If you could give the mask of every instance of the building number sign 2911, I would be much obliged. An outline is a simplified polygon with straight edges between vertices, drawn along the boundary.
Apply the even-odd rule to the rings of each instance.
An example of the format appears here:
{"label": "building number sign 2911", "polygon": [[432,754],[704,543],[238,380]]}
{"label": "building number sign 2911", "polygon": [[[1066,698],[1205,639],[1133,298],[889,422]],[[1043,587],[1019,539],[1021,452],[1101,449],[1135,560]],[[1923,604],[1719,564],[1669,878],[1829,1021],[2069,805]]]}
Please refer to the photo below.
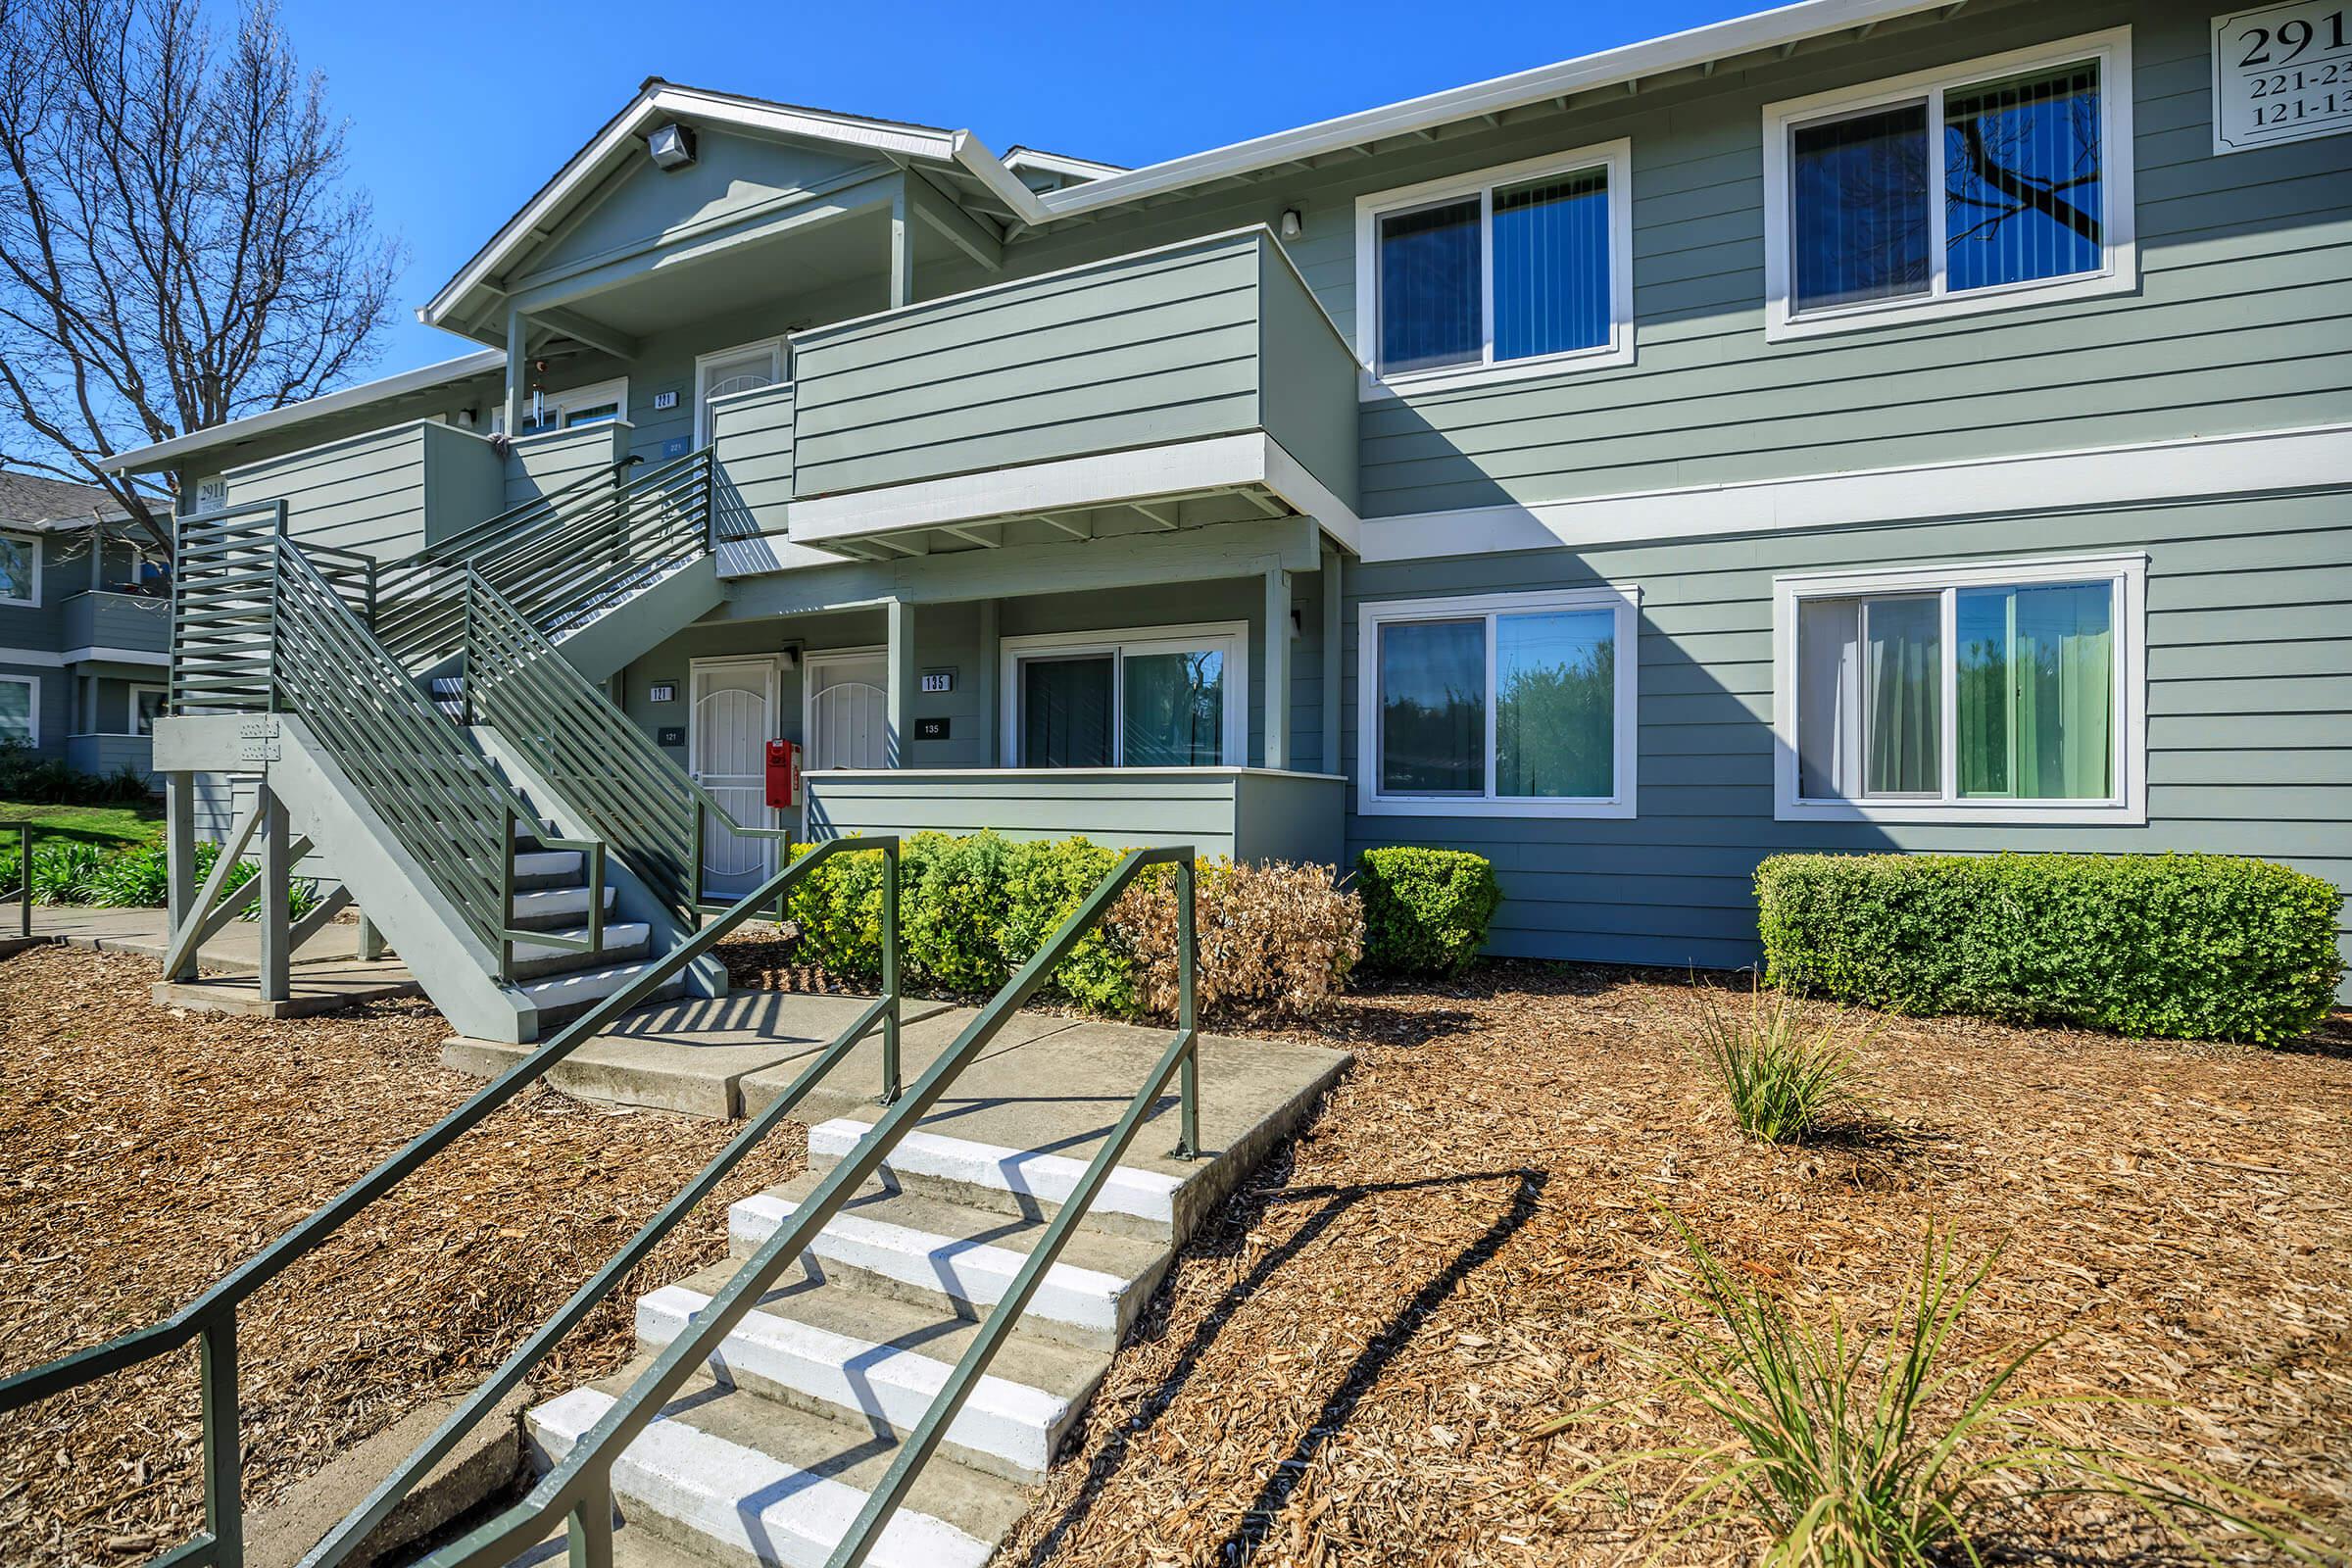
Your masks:
{"label": "building number sign 2911", "polygon": [[2352,130],[2352,0],[2302,0],[2215,18],[2213,40],[2215,151],[2224,153]]}

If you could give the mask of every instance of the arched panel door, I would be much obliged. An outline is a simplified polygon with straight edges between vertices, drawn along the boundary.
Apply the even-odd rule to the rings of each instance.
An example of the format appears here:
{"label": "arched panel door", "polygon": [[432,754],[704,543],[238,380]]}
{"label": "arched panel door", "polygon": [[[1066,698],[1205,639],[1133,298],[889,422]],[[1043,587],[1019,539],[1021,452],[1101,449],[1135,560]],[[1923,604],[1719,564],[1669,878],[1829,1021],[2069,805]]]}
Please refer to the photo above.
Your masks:
{"label": "arched panel door", "polygon": [[885,656],[859,653],[852,655],[810,655],[808,663],[807,729],[808,747],[806,765],[810,771],[839,768],[878,769],[889,766],[888,748],[887,660]]}
{"label": "arched panel door", "polygon": [[[764,744],[776,734],[777,674],[772,658],[694,662],[690,718],[690,769],[707,790],[746,826],[773,826],[775,814],[764,803]],[[702,886],[707,896],[736,898],[756,887],[773,868],[772,841],[736,835],[724,822],[710,820],[706,828]]]}

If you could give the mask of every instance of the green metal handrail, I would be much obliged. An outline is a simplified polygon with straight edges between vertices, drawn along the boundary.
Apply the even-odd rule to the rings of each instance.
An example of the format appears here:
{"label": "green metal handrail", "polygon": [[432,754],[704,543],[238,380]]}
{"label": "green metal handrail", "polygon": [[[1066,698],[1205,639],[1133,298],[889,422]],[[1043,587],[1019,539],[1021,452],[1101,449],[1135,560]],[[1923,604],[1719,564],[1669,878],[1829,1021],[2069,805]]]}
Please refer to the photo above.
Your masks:
{"label": "green metal handrail", "polygon": [[0,822],[0,833],[15,832],[19,843],[19,885],[14,889],[0,890],[0,903],[13,900],[19,904],[19,937],[27,940],[32,936],[33,883],[33,839],[38,825],[28,821]]}
{"label": "green metal handrail", "polygon": [[[604,999],[435,1124],[167,1319],[96,1347],[0,1380],[0,1416],[175,1350],[194,1340],[200,1348],[206,1526],[200,1535],[151,1561],[149,1567],[239,1568],[243,1561],[240,1413],[237,1393],[237,1313],[244,1300],[318,1248],[440,1151],[547,1074],[586,1042],[650,996],[833,855],[880,850],[890,860],[887,888],[898,887],[897,841],[880,837],[830,841],[794,860],[622,988]],[[692,1205],[683,1193],[492,1376],[502,1396],[628,1271]],[[835,1060],[879,1019],[894,1047],[900,1022],[900,994],[887,980],[884,994],[826,1054]],[[380,1520],[423,1472],[413,1460],[360,1506]],[[685,1191],[699,1198],[757,1143],[748,1127]],[[455,1416],[425,1446],[438,1459],[479,1413],[497,1402],[476,1393]],[[366,1532],[350,1535],[349,1520],[334,1535],[337,1562]],[[896,898],[885,901],[886,944],[896,946]]]}
{"label": "green metal handrail", "polygon": [[1132,1140],[1172,1073],[1181,1073],[1180,1157],[1198,1153],[1198,1046],[1193,850],[1189,846],[1131,851],[794,1211],[520,1502],[419,1561],[416,1568],[497,1568],[545,1537],[558,1518],[567,1519],[573,1568],[611,1568],[613,1464],[696,1371],[706,1363],[780,1276],[1004,1026],[1147,866],[1170,862],[1179,868],[1180,1027],[1166,1051],[999,1304],[828,1563],[830,1568],[851,1568],[863,1560],[906,1490],[971,1391],[1094,1196]]}

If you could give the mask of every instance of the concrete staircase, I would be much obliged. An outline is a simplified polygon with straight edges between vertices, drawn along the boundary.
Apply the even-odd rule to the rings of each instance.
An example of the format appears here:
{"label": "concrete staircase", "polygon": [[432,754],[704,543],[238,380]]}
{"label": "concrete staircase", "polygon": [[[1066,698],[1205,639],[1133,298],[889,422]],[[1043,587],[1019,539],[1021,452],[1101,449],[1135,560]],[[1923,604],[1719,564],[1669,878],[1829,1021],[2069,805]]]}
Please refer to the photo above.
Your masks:
{"label": "concrete staircase", "polygon": [[[621,1547],[638,1546],[647,1560],[743,1568],[820,1568],[1098,1149],[1100,1102],[1036,1084],[1034,1100],[988,1092],[1017,1074],[1070,1068],[1056,1090],[1107,1076],[1140,1049],[1114,1026],[1087,1025],[1071,1038],[1023,1046],[910,1133],[612,1470]],[[1188,1163],[1172,1159],[1173,1106],[1149,1121],[1079,1226],[876,1544],[869,1561],[890,1568],[979,1568],[1020,1519],[1128,1333],[1192,1231],[1304,1116],[1347,1059],[1337,1054],[1250,1043],[1281,1057],[1241,1067],[1242,1042],[1205,1042],[1204,1084],[1216,1086],[1219,1054],[1235,1060],[1221,1097],[1203,1101],[1208,1154]],[[560,1396],[529,1412],[526,1429],[541,1466],[557,1463],[731,1277],[733,1259],[640,1298],[635,1320],[641,1357],[614,1377]],[[732,1205],[728,1232],[735,1260],[758,1249],[866,1132],[877,1108],[830,1088],[810,1100],[809,1169],[789,1183]]]}

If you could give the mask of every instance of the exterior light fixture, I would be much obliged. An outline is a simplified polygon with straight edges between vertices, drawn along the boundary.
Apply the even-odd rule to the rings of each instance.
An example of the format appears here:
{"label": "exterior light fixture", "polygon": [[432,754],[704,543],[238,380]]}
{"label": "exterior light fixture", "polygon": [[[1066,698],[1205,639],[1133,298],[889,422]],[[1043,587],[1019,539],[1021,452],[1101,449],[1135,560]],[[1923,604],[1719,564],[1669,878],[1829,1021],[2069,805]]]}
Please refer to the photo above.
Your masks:
{"label": "exterior light fixture", "polygon": [[1283,239],[1298,239],[1302,231],[1302,216],[1298,208],[1288,208],[1281,212],[1279,220],[1279,233]]}
{"label": "exterior light fixture", "polygon": [[647,136],[647,146],[655,166],[664,171],[672,171],[692,165],[696,157],[694,131],[688,126],[673,122],[658,127]]}

